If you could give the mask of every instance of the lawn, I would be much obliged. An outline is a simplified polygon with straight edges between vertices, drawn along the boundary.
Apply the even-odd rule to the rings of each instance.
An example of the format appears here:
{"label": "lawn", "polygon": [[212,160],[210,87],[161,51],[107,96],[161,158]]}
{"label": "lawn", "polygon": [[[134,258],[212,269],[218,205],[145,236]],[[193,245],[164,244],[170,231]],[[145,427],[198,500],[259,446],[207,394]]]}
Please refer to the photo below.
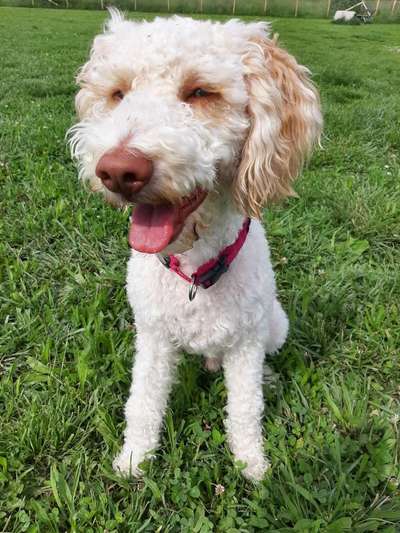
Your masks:
{"label": "lawn", "polygon": [[124,290],[125,267],[129,252],[126,243],[127,214],[105,206],[100,198],[87,193],[78,181],[63,136],[73,121],[74,74],[87,55],[90,41],[102,25],[105,13],[0,8],[0,258],[1,262],[0,407],[0,531],[216,532],[291,531],[309,532],[382,531],[393,533],[400,531],[400,367],[399,363],[400,237],[400,31],[397,25],[337,26],[318,20],[276,19],[273,25],[287,48],[311,68],[321,92],[326,126],[322,145],[297,184],[298,197],[264,212],[282,301],[291,318],[290,338],[279,355],[267,361],[273,370],[266,383],[265,447],[273,465],[267,479],[257,487],[246,482],[234,466],[223,435],[225,392],[222,376],[205,373],[199,358],[186,357],[180,368],[156,461],[147,464],[145,477],[139,481],[120,480],[112,471],[111,460],[121,444],[124,405],[129,387],[134,329]]}

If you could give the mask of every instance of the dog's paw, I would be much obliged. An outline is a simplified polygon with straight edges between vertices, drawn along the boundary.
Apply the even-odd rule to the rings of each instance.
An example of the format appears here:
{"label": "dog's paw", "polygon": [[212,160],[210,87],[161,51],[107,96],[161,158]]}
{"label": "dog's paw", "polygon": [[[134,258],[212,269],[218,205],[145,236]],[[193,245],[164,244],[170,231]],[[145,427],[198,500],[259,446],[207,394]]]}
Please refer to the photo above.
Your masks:
{"label": "dog's paw", "polygon": [[252,457],[250,458],[241,458],[240,462],[246,464],[242,471],[243,476],[250,481],[257,482],[261,481],[264,478],[267,471],[270,467],[270,462],[263,457],[257,458]]}
{"label": "dog's paw", "polygon": [[139,464],[144,460],[144,456],[138,457],[132,450],[123,448],[119,454],[115,458],[113,462],[113,468],[116,473],[123,477],[133,477],[137,478],[143,476],[143,471],[139,468]]}

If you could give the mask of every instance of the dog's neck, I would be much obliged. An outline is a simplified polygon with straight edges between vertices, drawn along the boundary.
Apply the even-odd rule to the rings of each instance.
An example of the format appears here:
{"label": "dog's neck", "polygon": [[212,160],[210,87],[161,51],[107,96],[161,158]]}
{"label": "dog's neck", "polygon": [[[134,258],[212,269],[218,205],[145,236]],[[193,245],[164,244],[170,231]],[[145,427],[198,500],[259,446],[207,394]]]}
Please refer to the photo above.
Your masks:
{"label": "dog's neck", "polygon": [[205,200],[198,210],[189,217],[181,234],[177,240],[164,251],[163,255],[173,254],[177,256],[183,269],[192,271],[205,262],[217,256],[221,250],[235,241],[243,224],[244,215],[240,214],[235,206],[229,190],[222,188],[216,191],[210,192]]}

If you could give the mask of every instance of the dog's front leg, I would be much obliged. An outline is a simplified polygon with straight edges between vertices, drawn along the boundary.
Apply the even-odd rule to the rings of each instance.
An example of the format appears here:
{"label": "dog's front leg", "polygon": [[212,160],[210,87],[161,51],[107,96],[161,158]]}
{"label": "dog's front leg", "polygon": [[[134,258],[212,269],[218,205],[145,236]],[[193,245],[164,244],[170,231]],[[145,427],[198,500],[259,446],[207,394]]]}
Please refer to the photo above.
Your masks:
{"label": "dog's front leg", "polygon": [[224,360],[224,366],[225,380],[228,393],[227,416],[226,423],[230,447],[236,459],[246,464],[243,473],[247,478],[261,481],[269,465],[264,456],[263,448],[262,419],[264,404],[262,387],[264,352],[262,347],[247,344],[238,347],[225,355]]}
{"label": "dog's front leg", "polygon": [[170,344],[160,332],[154,331],[150,332],[138,332],[136,340],[136,354],[134,366],[132,372],[132,382],[129,396],[125,409],[126,425],[123,448],[113,463],[114,469],[125,475],[139,476],[141,472],[139,465],[158,445],[159,435],[167,403],[169,393],[174,376],[178,358],[176,349]]}

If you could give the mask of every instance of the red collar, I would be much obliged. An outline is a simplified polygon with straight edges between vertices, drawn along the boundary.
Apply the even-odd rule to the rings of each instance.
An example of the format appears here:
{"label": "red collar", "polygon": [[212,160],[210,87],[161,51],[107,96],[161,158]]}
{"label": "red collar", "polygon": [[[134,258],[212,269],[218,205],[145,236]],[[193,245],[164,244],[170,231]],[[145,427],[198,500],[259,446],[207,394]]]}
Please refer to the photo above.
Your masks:
{"label": "red collar", "polygon": [[202,264],[190,277],[183,272],[180,268],[180,263],[178,258],[173,255],[169,255],[161,259],[162,264],[177,274],[192,285],[189,290],[189,300],[193,300],[199,286],[205,289],[209,288],[217,282],[221,275],[225,273],[238,254],[247,238],[251,222],[250,218],[246,218],[238,235],[235,241],[223,249],[217,256]]}

